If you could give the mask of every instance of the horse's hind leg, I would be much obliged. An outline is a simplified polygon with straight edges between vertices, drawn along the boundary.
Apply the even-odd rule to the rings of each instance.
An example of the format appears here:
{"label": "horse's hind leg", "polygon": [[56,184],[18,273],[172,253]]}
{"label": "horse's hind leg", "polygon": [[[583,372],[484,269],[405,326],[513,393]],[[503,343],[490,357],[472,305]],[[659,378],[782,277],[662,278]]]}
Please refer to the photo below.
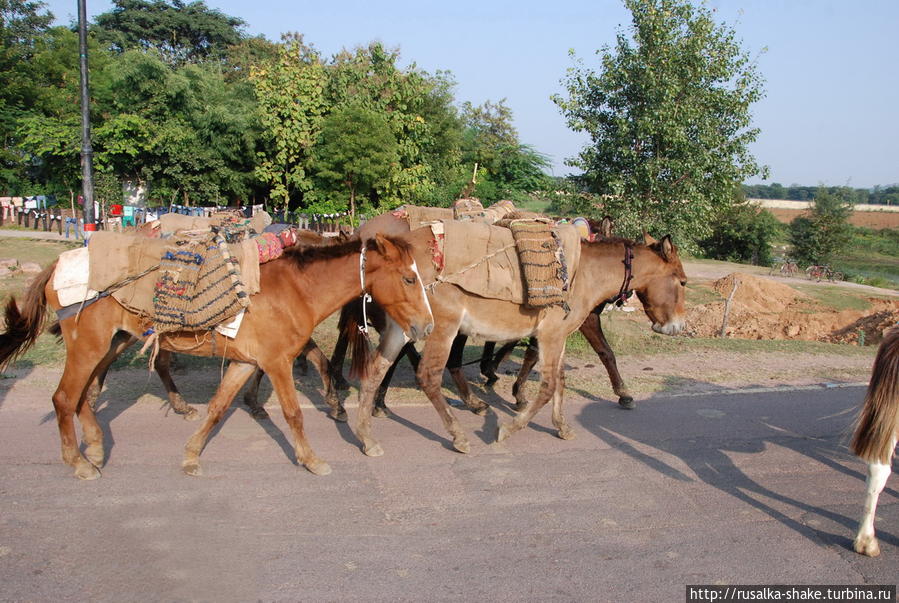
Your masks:
{"label": "horse's hind leg", "polygon": [[230,405],[234,397],[256,368],[253,364],[232,361],[229,365],[215,394],[208,404],[206,418],[196,432],[191,436],[186,445],[182,468],[187,475],[201,475],[199,457],[207,441],[209,434],[214,426],[220,421],[224,413]]}
{"label": "horse's hind leg", "polygon": [[891,471],[891,463],[883,464],[871,461],[868,465],[868,473],[866,483],[866,497],[864,510],[854,542],[854,550],[858,553],[873,557],[878,556],[880,552],[879,544],[875,535],[874,526],[875,513],[879,496],[884,488]]}
{"label": "horse's hind leg", "polygon": [[74,424],[73,416],[77,411],[84,420],[83,433],[92,457],[102,462],[103,451],[102,432],[85,398],[85,392],[96,376],[98,366],[104,359],[105,354],[100,350],[109,349],[83,325],[79,330],[79,339],[66,340],[67,352],[66,363],[61,380],[52,397],[60,435],[63,461],[74,468],[76,477],[87,480],[99,478],[100,473],[96,466],[83,456],[79,449]]}

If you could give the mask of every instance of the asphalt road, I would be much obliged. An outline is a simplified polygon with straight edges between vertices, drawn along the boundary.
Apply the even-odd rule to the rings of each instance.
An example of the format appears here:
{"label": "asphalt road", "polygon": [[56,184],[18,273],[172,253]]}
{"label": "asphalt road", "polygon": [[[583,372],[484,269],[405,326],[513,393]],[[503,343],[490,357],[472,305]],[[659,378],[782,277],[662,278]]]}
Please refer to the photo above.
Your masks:
{"label": "asphalt road", "polygon": [[507,420],[510,414],[497,396],[488,400],[494,410],[486,418],[456,410],[473,443],[469,456],[452,451],[436,413],[427,405],[402,406],[373,426],[387,454],[377,459],[362,455],[348,426],[330,421],[321,409],[306,408],[308,434],[317,451],[335,470],[329,477],[317,477],[295,465],[284,420],[271,405],[272,422],[256,422],[241,408],[233,408],[202,456],[204,475],[195,479],[180,474],[181,450],[196,425],[160,409],[155,377],[139,402],[116,400],[134,372],[113,374],[101,399],[99,417],[107,427],[108,462],[99,481],[79,482],[59,460],[58,435],[49,399],[54,375],[35,373],[0,384],[0,600],[31,601],[488,600],[684,601],[686,584],[896,584],[899,571],[899,480],[894,475],[881,499],[878,526],[883,556],[870,560],[851,551],[851,541],[864,496],[864,465],[846,450],[850,426],[864,392],[861,387],[724,393],[643,400],[633,412],[584,392],[571,392],[565,408],[578,437],[566,442],[555,437],[547,408],[538,415],[536,424],[501,445],[492,444],[498,417]]}

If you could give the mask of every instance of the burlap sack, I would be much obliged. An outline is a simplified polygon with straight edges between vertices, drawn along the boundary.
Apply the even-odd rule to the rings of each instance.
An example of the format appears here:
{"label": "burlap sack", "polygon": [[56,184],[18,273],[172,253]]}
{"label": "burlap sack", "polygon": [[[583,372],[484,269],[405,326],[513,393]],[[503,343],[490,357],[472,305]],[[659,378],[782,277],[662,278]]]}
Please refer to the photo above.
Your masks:
{"label": "burlap sack", "polygon": [[[118,285],[130,278],[158,266],[168,242],[163,239],[154,239],[104,231],[92,235],[89,246],[89,275],[84,275],[91,290],[102,291]],[[152,270],[145,275],[119,288],[113,293],[113,297],[129,310],[150,317],[154,311],[154,296],[158,270]],[[259,293],[258,249],[254,240],[248,240],[241,243],[227,246],[231,255],[239,261],[242,283],[248,295]]]}
{"label": "burlap sack", "polygon": [[[455,284],[468,292],[488,298],[504,300],[522,304],[526,302],[524,281],[512,233],[509,229],[485,224],[469,222],[443,221],[438,228],[443,231],[443,267],[438,279]],[[570,284],[578,267],[580,252],[580,240],[575,229],[569,225],[561,225],[555,229],[562,242]]]}

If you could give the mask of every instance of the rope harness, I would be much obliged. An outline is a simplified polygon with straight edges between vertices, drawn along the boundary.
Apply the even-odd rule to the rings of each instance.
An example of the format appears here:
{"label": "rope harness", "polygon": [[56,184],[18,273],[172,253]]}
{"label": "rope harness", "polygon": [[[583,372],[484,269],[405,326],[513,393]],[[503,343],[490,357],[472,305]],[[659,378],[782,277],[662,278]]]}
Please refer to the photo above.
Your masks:
{"label": "rope harness", "polygon": [[632,244],[626,243],[624,245],[625,252],[623,261],[624,267],[624,279],[618,294],[608,299],[605,303],[615,303],[616,306],[622,306],[633,293],[633,289],[630,289],[630,285],[633,275],[632,271],[634,255]]}
{"label": "rope harness", "polygon": [[371,295],[366,292],[365,276],[366,256],[366,247],[364,241],[360,251],[360,259],[359,263],[360,269],[360,276],[362,307],[363,319],[362,324],[358,326],[360,332],[367,337],[369,333],[367,317],[367,303],[373,302]]}

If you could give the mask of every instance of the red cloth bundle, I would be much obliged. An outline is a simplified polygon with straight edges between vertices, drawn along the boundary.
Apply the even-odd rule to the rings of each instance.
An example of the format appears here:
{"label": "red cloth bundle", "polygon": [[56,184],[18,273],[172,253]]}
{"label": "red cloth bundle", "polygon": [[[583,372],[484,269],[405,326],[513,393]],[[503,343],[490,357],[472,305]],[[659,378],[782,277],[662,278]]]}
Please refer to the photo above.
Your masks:
{"label": "red cloth bundle", "polygon": [[264,233],[253,238],[256,242],[259,252],[259,263],[261,264],[275,259],[279,257],[283,254],[283,246],[278,236],[272,233]]}

